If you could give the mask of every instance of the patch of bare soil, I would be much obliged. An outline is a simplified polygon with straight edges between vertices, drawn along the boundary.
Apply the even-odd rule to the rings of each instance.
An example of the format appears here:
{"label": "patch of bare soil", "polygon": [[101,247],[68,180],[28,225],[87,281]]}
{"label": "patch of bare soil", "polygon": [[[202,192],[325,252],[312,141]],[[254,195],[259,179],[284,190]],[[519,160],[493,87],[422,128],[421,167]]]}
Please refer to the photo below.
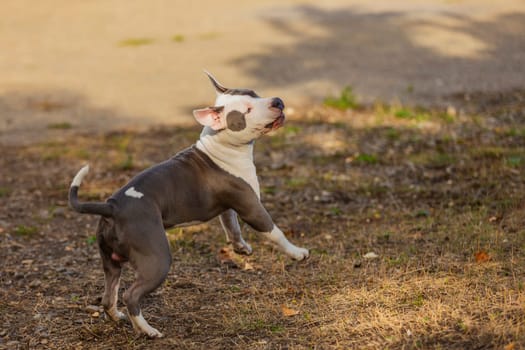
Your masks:
{"label": "patch of bare soil", "polygon": [[[230,256],[218,222],[168,231],[174,262],[166,283],[143,301],[144,316],[167,337],[155,340],[137,337],[128,323],[116,324],[107,320],[99,306],[104,283],[94,235],[97,217],[78,215],[67,208],[67,190],[72,177],[83,164],[90,162],[92,169],[79,193],[82,199],[103,200],[138,171],[169,156],[195,142],[199,129],[163,128],[142,133],[80,134],[56,142],[3,147],[0,163],[0,315],[0,349],[136,349],[205,348],[209,349],[396,348],[495,348],[516,349],[525,346],[525,172],[525,92],[513,91],[500,95],[458,95],[456,110],[431,111],[383,105],[360,111],[341,111],[324,107],[287,111],[291,117],[284,127],[256,144],[256,158],[265,206],[293,242],[311,248],[311,256],[306,262],[291,262],[246,227],[245,236],[255,249],[251,257]],[[133,278],[129,269],[121,286],[124,290]]]}

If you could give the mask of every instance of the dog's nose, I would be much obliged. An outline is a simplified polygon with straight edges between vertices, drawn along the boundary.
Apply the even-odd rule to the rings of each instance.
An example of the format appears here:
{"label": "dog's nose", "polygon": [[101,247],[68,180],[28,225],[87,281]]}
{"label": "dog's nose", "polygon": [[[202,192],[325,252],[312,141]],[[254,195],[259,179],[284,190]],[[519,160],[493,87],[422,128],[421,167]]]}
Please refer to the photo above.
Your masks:
{"label": "dog's nose", "polygon": [[276,97],[274,98],[273,98],[271,103],[271,107],[280,109],[281,110],[285,109],[284,108],[284,103],[280,98]]}

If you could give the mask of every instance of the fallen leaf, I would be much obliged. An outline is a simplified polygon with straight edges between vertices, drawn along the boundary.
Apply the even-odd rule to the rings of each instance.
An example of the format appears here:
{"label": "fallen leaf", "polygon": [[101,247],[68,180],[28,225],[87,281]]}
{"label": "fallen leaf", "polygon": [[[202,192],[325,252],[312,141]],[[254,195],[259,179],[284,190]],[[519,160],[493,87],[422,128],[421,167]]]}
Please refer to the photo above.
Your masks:
{"label": "fallen leaf", "polygon": [[299,314],[299,311],[294,309],[290,308],[283,304],[282,306],[281,304],[281,309],[283,316],[288,317],[294,316]]}
{"label": "fallen leaf", "polygon": [[234,268],[239,268],[244,270],[248,270],[252,269],[252,271],[254,267],[244,261],[243,258],[235,253],[232,248],[228,247],[222,247],[217,254],[217,259],[220,264],[223,265]]}
{"label": "fallen leaf", "polygon": [[504,345],[504,350],[514,350],[515,348],[515,344],[516,343],[512,342],[510,343],[505,346]]}
{"label": "fallen leaf", "polygon": [[235,266],[237,266],[234,261],[233,251],[226,247],[222,247],[217,254],[217,258],[218,262],[222,265]]}
{"label": "fallen leaf", "polygon": [[247,262],[245,261],[243,266],[243,270],[247,271],[251,271],[254,270],[253,264],[252,266],[249,262]]}
{"label": "fallen leaf", "polygon": [[490,256],[487,253],[483,251],[480,251],[475,254],[475,259],[477,263],[482,263],[487,261],[490,260]]}
{"label": "fallen leaf", "polygon": [[493,216],[489,218],[489,222],[493,223],[494,222],[498,220],[499,219],[495,216]]}

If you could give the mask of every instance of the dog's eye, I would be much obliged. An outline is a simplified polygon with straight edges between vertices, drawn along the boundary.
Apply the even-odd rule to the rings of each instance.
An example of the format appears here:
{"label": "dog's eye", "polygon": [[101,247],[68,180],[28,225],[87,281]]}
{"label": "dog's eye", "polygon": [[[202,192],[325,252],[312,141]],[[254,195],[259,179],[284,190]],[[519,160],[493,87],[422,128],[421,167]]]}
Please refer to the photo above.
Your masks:
{"label": "dog's eye", "polygon": [[248,114],[252,111],[252,107],[248,107],[247,112],[246,110],[246,114]]}

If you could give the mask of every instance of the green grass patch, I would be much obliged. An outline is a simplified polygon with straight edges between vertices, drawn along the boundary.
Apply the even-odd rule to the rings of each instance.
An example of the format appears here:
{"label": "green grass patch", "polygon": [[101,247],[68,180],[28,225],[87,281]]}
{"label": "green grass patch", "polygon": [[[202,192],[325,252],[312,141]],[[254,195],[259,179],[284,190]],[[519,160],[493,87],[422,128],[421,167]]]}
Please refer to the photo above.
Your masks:
{"label": "green grass patch", "polygon": [[468,327],[466,323],[462,320],[458,320],[456,325],[458,329],[464,333],[467,333],[468,331]]}
{"label": "green grass patch", "polygon": [[92,235],[88,237],[87,237],[86,241],[88,245],[92,245],[96,243],[97,239],[96,235]]}
{"label": "green grass patch", "polygon": [[262,319],[258,319],[247,323],[243,328],[248,331],[268,331],[272,333],[277,334],[284,332],[285,330],[284,326],[281,325],[276,323],[268,322]]}
{"label": "green grass patch", "polygon": [[338,216],[342,214],[342,210],[338,207],[331,207],[330,209],[330,213],[333,215]]}
{"label": "green grass patch", "polygon": [[395,128],[390,127],[385,130],[385,136],[392,141],[399,140],[401,136],[401,132]]}
{"label": "green grass patch", "polygon": [[90,153],[88,150],[84,149],[78,149],[74,151],[74,156],[77,158],[86,160],[90,158]]}
{"label": "green grass patch", "polygon": [[181,227],[176,227],[168,229],[166,231],[168,235],[172,235],[178,237],[182,237],[183,233],[183,228]]}
{"label": "green grass patch", "polygon": [[181,43],[185,41],[185,37],[184,36],[180,34],[175,34],[177,35],[173,35],[171,38],[172,41],[177,43]]}
{"label": "green grass patch", "polygon": [[510,127],[512,128],[508,129],[505,133],[507,136],[516,137],[525,137],[525,128],[520,128]]}
{"label": "green grass patch", "polygon": [[411,303],[413,306],[420,307],[424,305],[425,298],[424,298],[423,294],[418,294],[412,299]]}
{"label": "green grass patch", "polygon": [[336,108],[341,110],[354,109],[358,108],[359,104],[355,95],[354,95],[352,87],[348,86],[343,89],[338,97],[329,97],[325,98],[324,102],[323,102],[325,106]]}
{"label": "green grass patch", "polygon": [[392,257],[388,258],[387,262],[389,266],[394,267],[399,267],[407,264],[409,260],[408,256],[404,253],[401,253],[400,255],[396,257]]}
{"label": "green grass patch", "polygon": [[364,154],[359,154],[354,160],[353,162],[359,164],[369,164],[367,165],[377,164],[379,161],[378,157],[376,155],[370,154],[366,154],[362,153]]}
{"label": "green grass patch", "polygon": [[384,243],[389,242],[394,233],[391,232],[386,232],[379,234],[377,237],[378,242],[382,242]]}
{"label": "green grass patch", "polygon": [[43,160],[56,160],[66,156],[70,154],[71,148],[64,143],[56,142],[47,142],[49,143],[44,143],[39,147],[36,148],[41,156]]}
{"label": "green grass patch", "polygon": [[452,123],[456,121],[456,117],[455,116],[450,114],[446,112],[442,113],[438,113],[437,117],[447,123]]}
{"label": "green grass patch", "polygon": [[519,155],[512,155],[505,158],[505,165],[509,166],[510,167],[519,167],[523,165],[524,163],[524,157]]}
{"label": "green grass patch", "polygon": [[286,185],[291,188],[296,189],[302,188],[306,186],[308,182],[306,178],[298,177],[296,178],[291,178],[286,180]]}
{"label": "green grass patch", "polygon": [[429,113],[421,109],[415,109],[404,107],[402,107],[394,110],[393,114],[396,118],[401,119],[417,121],[422,121],[429,120],[431,116]]}
{"label": "green grass patch", "polygon": [[269,187],[264,187],[261,189],[263,193],[268,194],[275,194],[276,192],[276,187],[274,186],[267,186]]}
{"label": "green grass patch", "polygon": [[453,155],[448,153],[434,152],[428,153],[419,153],[411,156],[410,159],[413,163],[433,168],[441,168],[449,166],[454,164],[457,162],[457,158]]}
{"label": "green grass patch", "polygon": [[0,198],[7,197],[9,196],[11,192],[9,188],[4,187],[0,187]]}
{"label": "green grass patch", "polygon": [[471,152],[472,156],[476,159],[488,158],[491,159],[500,159],[505,155],[506,151],[506,149],[502,147],[488,146],[486,147],[477,147],[472,149]]}
{"label": "green grass patch", "polygon": [[33,226],[19,225],[14,229],[13,233],[18,236],[22,236],[29,237],[35,235],[38,231],[38,229],[37,228]]}
{"label": "green grass patch", "polygon": [[301,133],[302,128],[296,125],[287,125],[282,128],[284,133],[286,134],[290,134],[294,135],[299,133],[300,131]]}
{"label": "green grass patch", "polygon": [[425,218],[430,216],[430,212],[428,210],[424,209],[419,209],[421,210],[417,210],[414,214],[414,217],[419,218]]}
{"label": "green grass patch", "polygon": [[131,142],[132,136],[128,134],[115,134],[107,137],[106,142],[109,146],[118,150],[124,152],[128,150],[128,147]]}
{"label": "green grass patch", "polygon": [[44,153],[43,152],[42,159],[47,161],[52,160],[57,160],[61,158],[66,152],[67,151],[55,150],[51,150],[53,151],[48,151]]}
{"label": "green grass patch", "polygon": [[47,125],[47,128],[50,129],[54,129],[65,130],[72,129],[73,125],[71,123],[67,122],[60,122],[58,123],[52,123]]}
{"label": "green grass patch", "polygon": [[154,43],[154,39],[150,38],[143,37],[141,38],[131,38],[125,39],[119,42],[117,46],[124,47],[137,47],[149,45]]}
{"label": "green grass patch", "polygon": [[128,153],[126,156],[126,158],[117,164],[117,168],[120,170],[126,171],[127,170],[133,170],[135,166],[134,163],[132,154]]}

